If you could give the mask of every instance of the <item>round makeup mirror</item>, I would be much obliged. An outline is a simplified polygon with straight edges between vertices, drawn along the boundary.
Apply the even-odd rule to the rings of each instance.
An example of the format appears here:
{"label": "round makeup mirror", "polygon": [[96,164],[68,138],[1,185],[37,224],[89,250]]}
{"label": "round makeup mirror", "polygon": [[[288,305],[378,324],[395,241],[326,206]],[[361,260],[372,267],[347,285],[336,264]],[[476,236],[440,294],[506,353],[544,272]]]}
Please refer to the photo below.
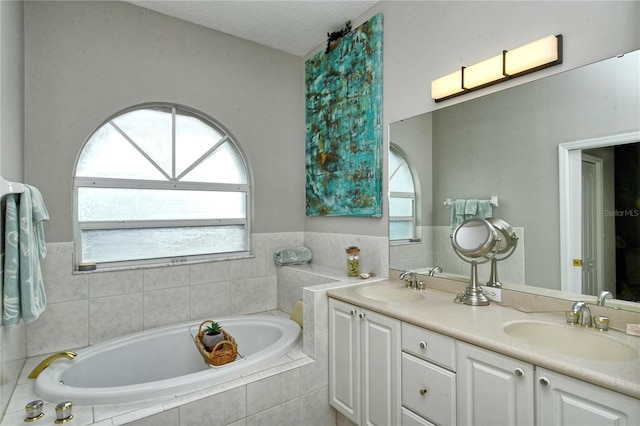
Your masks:
{"label": "round makeup mirror", "polygon": [[[465,304],[476,306],[488,305],[489,301],[478,285],[477,272],[477,265],[488,261],[495,257],[499,250],[501,241],[496,230],[488,220],[480,218],[472,218],[465,221],[456,228],[451,236],[451,240],[454,251],[462,260],[471,264],[471,273],[469,285],[463,294],[458,295],[456,299]],[[479,258],[485,258],[481,261],[478,261]]]}
{"label": "round makeup mirror", "polygon": [[487,286],[496,287],[502,287],[502,283],[499,281],[497,267],[497,262],[504,260],[513,254],[518,242],[518,237],[509,224],[503,220],[498,218],[490,218],[486,220],[493,226],[497,233],[500,240],[496,253],[491,259],[491,271],[489,280],[486,283]]}

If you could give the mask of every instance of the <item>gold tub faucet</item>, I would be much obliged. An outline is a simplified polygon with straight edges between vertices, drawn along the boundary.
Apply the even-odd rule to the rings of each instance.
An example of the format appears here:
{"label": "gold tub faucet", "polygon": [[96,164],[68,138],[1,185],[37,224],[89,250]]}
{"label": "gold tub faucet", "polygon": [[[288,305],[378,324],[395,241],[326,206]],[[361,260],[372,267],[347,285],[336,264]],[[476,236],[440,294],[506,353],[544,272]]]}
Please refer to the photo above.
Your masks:
{"label": "gold tub faucet", "polygon": [[64,351],[66,352],[61,352],[51,355],[38,364],[29,375],[28,378],[33,379],[37,378],[40,373],[46,368],[55,360],[61,358],[66,358],[70,360],[74,359],[77,355],[77,353],[70,351]]}

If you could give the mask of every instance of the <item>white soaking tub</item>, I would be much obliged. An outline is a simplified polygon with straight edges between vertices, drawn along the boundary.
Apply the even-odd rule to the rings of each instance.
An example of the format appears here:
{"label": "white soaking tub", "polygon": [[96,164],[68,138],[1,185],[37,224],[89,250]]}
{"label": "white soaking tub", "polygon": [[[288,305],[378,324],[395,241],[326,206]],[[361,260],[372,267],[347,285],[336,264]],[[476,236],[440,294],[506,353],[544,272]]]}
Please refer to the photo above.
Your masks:
{"label": "white soaking tub", "polygon": [[54,362],[39,375],[35,383],[35,393],[46,401],[58,403],[67,400],[80,405],[94,405],[130,402],[188,392],[240,377],[260,365],[283,356],[296,347],[301,339],[301,328],[297,323],[287,318],[265,315],[249,315],[216,320],[237,341],[239,357],[233,362],[216,368],[205,363],[193,340],[200,322],[178,324],[147,330],[107,341],[79,350],[74,360],[61,359]]}

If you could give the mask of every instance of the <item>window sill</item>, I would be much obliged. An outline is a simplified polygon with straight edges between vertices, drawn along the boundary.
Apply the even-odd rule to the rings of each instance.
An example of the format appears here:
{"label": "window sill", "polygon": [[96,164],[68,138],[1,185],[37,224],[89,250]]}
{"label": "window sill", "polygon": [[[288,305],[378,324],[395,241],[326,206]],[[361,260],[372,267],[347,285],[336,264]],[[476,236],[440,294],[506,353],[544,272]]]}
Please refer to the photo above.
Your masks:
{"label": "window sill", "polygon": [[76,268],[72,271],[72,275],[78,275],[98,273],[124,271],[170,267],[208,263],[213,263],[222,261],[239,260],[255,258],[255,255],[248,253],[244,253],[236,255],[229,255],[224,257],[220,257],[204,259],[199,259],[179,261],[170,261],[162,263],[163,262],[152,264],[143,264],[123,266],[103,266],[93,270],[81,271]]}

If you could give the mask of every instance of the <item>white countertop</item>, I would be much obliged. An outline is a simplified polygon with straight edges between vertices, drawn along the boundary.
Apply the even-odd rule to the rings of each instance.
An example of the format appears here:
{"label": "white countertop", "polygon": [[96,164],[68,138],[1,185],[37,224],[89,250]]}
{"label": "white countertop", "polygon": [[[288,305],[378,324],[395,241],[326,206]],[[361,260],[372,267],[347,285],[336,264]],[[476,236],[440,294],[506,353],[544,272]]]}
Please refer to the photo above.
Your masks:
{"label": "white countertop", "polygon": [[[456,294],[432,289],[421,291],[425,297],[419,301],[400,303],[380,301],[362,296],[355,291],[363,285],[353,285],[327,291],[329,296],[451,337],[542,367],[640,399],[640,358],[622,362],[598,361],[574,357],[544,349],[525,343],[506,334],[503,330],[504,325],[513,321],[536,320],[569,326],[566,322],[564,312],[550,313],[525,313],[514,308],[493,303],[487,306],[471,306],[453,302]],[[633,347],[640,353],[640,337],[627,335],[619,331],[609,330],[607,336]],[[404,288],[402,284],[391,281],[362,284],[364,285]],[[601,333],[594,329],[589,329],[584,332]],[[405,291],[419,291],[409,289]]]}

